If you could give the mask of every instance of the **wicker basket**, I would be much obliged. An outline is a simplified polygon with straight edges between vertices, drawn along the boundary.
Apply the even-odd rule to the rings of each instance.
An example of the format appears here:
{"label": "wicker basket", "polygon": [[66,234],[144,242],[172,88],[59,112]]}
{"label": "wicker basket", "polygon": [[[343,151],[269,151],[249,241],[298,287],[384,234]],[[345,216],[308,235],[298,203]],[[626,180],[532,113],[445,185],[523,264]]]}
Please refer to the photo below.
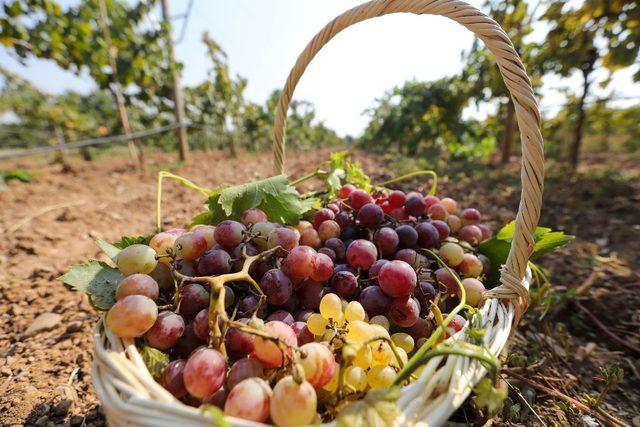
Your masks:
{"label": "wicker basket", "polygon": [[[361,21],[394,13],[405,13],[442,15],[459,23],[477,35],[494,55],[505,83],[513,99],[522,142],[521,199],[516,219],[515,234],[507,261],[501,271],[500,285],[487,292],[487,300],[482,309],[486,330],[485,343],[492,353],[499,355],[527,305],[529,278],[527,263],[533,247],[533,233],[539,217],[543,185],[543,151],[539,111],[528,76],[508,37],[497,23],[475,8],[461,1],[449,0],[377,0],[352,8],[329,23],[313,38],[299,57],[288,78],[279,102],[275,120],[273,149],[275,168],[278,173],[284,172],[284,133],[287,109],[296,85],[307,66],[322,47],[342,30]],[[198,409],[184,405],[153,380],[133,342],[115,337],[99,322],[94,331],[95,358],[93,365],[93,382],[109,423],[113,426],[204,426],[213,424],[213,419],[200,413]],[[441,356],[431,359],[418,380],[404,388],[398,403],[402,411],[397,425],[441,425],[465,399],[486,371],[478,362],[459,356]],[[242,420],[229,418],[228,422],[235,426],[260,425]],[[465,339],[463,330],[458,339]]]}

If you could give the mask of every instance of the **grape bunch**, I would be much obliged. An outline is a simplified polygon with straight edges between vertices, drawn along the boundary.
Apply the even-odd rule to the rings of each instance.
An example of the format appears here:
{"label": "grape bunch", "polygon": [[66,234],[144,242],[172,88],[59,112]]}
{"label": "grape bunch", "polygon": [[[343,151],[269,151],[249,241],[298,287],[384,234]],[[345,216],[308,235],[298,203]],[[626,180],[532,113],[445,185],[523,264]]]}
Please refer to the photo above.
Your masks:
{"label": "grape bunch", "polygon": [[[225,220],[215,225],[197,225],[190,230],[175,228],[155,234],[147,244],[132,244],[117,254],[116,265],[126,277],[118,284],[115,303],[107,313],[105,322],[110,333],[154,348],[168,355],[171,360],[157,378],[158,382],[178,399],[189,405],[214,404],[229,416],[278,425],[301,425],[331,420],[341,402],[362,397],[368,390],[389,387],[402,367],[435,330],[438,319],[459,304],[463,286],[468,306],[480,306],[485,289],[482,280],[491,267],[487,258],[477,253],[479,243],[491,237],[491,230],[481,222],[481,212],[472,208],[460,210],[456,200],[411,192],[379,190],[369,192],[346,183],[334,200],[293,226],[272,222],[260,208],[246,209],[239,221]],[[457,314],[447,326],[447,336],[456,335],[466,324],[466,318]]]}

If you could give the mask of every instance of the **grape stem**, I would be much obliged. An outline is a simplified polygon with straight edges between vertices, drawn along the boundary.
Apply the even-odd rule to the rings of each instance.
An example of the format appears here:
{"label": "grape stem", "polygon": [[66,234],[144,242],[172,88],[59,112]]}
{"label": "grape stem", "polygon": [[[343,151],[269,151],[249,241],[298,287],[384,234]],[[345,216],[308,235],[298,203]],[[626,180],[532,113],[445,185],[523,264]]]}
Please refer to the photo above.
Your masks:
{"label": "grape stem", "polygon": [[171,173],[167,171],[161,171],[158,173],[157,190],[157,207],[156,205],[157,213],[157,231],[160,232],[162,224],[161,219],[161,211],[162,189],[162,183],[164,178],[170,178],[175,180],[190,188],[200,192],[201,193],[206,196],[210,196],[213,190],[201,187],[185,178],[179,176]]}
{"label": "grape stem", "polygon": [[376,187],[385,187],[390,184],[398,182],[415,176],[424,175],[431,175],[433,178],[433,182],[430,190],[428,194],[431,195],[435,195],[437,188],[437,181],[438,177],[436,172],[432,170],[418,170],[420,171],[415,171],[408,174],[403,175],[381,183],[373,186]]}
{"label": "grape stem", "polygon": [[307,180],[311,179],[315,177],[321,177],[326,176],[328,172],[325,171],[320,169],[317,169],[317,170],[313,172],[303,176],[289,183],[292,187],[293,186],[297,185]]}

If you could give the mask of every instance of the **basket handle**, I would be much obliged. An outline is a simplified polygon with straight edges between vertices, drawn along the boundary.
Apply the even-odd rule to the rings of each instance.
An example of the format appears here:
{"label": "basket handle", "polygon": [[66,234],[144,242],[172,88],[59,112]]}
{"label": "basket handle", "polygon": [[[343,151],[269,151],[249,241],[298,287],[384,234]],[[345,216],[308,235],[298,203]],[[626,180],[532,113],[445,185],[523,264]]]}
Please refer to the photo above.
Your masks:
{"label": "basket handle", "polygon": [[474,7],[462,1],[452,0],[373,0],[348,10],[331,21],[312,39],[298,58],[288,77],[277,107],[273,133],[273,151],[276,173],[284,173],[286,114],[295,88],[307,66],[324,45],[345,28],[369,19],[395,13],[404,13],[440,15],[452,19],[477,35],[494,55],[503,79],[514,103],[517,121],[521,136],[522,152],[521,180],[522,190],[513,239],[507,261],[501,270],[500,285],[490,290],[486,296],[514,301],[516,323],[528,305],[528,289],[522,284],[529,258],[534,246],[534,231],[539,219],[542,200],[544,165],[543,143],[540,128],[540,114],[531,83],[523,65],[509,38],[497,23]]}

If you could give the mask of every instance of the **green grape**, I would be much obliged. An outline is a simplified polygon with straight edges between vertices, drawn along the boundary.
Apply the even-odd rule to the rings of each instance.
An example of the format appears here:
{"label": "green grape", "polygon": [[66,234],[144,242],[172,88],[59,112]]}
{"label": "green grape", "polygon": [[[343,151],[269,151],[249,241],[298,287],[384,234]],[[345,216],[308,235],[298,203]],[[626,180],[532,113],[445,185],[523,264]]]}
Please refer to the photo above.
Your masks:
{"label": "green grape", "polygon": [[371,349],[369,345],[365,345],[360,347],[356,354],[355,358],[353,360],[353,365],[359,367],[363,369],[367,369],[371,366],[372,362],[372,358],[373,358]]}
{"label": "green grape", "polygon": [[356,391],[364,391],[367,387],[368,384],[367,379],[367,375],[365,371],[361,368],[357,366],[349,366],[345,371],[345,375],[344,379],[345,385],[352,387]]}
{"label": "green grape", "polygon": [[336,361],[334,372],[332,377],[330,381],[325,385],[321,388],[329,392],[334,392],[337,390],[339,382],[339,376],[340,366]]}
{"label": "green grape", "polygon": [[369,320],[370,325],[371,324],[376,324],[381,326],[388,331],[390,327],[390,323],[387,317],[383,315],[377,315],[373,317]]}
{"label": "green grape", "polygon": [[364,321],[366,316],[366,312],[360,303],[356,301],[351,301],[353,302],[348,303],[344,311],[345,319],[349,322],[356,320]]}
{"label": "green grape", "polygon": [[128,276],[136,273],[147,274],[151,273],[157,265],[156,257],[156,253],[154,249],[146,245],[140,244],[135,244],[127,247],[118,253],[116,261],[118,267],[123,274]]}
{"label": "green grape", "polygon": [[393,351],[388,343],[383,341],[379,341],[374,343],[370,345],[372,352],[372,363],[374,366],[381,365],[385,366],[390,365],[396,361],[396,358]]}
{"label": "green grape", "polygon": [[386,366],[378,365],[380,366],[375,366],[370,369],[367,375],[367,381],[370,387],[374,389],[378,389],[388,387],[392,384],[396,376],[396,371],[390,366]]}
{"label": "green grape", "polygon": [[404,350],[407,354],[412,352],[415,346],[414,339],[408,334],[403,332],[399,332],[391,335],[391,339],[396,346]]}
{"label": "green grape", "polygon": [[342,304],[339,296],[332,293],[327,294],[321,299],[319,307],[320,314],[327,320],[331,319],[338,320],[342,315]]}
{"label": "green grape", "polygon": [[322,335],[327,331],[328,321],[321,315],[317,313],[313,313],[307,320],[307,326],[310,332],[316,335]]}
{"label": "green grape", "polygon": [[357,344],[362,344],[364,343],[373,336],[371,326],[363,321],[356,320],[348,324],[347,331],[347,340],[352,343]]}
{"label": "green grape", "polygon": [[447,265],[451,267],[455,267],[459,265],[463,260],[464,255],[464,251],[462,247],[455,243],[447,242],[440,247],[439,252],[440,257],[444,260]]}

